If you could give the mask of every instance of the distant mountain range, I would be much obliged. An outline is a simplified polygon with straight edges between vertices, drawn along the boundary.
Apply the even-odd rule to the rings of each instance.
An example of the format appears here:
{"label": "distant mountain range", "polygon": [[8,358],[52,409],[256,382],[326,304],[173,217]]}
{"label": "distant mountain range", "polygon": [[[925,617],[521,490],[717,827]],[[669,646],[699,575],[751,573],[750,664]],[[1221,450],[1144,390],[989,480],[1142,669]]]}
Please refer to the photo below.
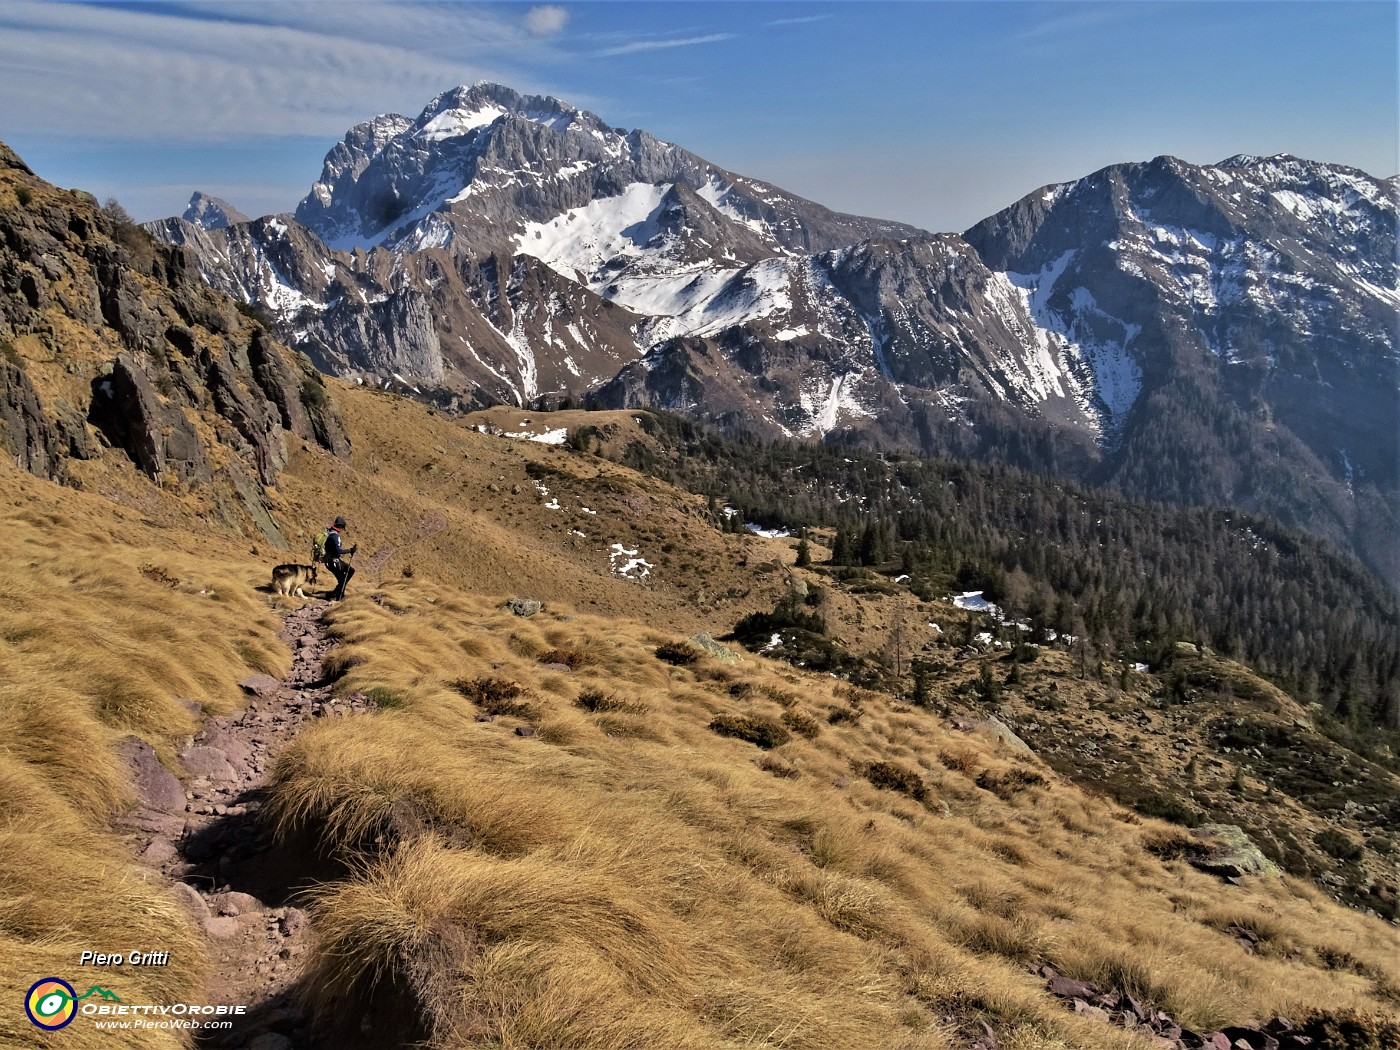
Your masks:
{"label": "distant mountain range", "polygon": [[571,397],[607,407],[659,406],[739,432],[967,455],[1108,484],[1140,498],[1246,507],[1350,545],[1393,582],[1400,578],[1400,341],[1396,254],[1397,185],[1349,168],[1276,155],[1197,166],[1170,157],[1108,167],[1075,182],[1042,188],[962,234],[933,234],[896,223],[845,215],[715,165],[641,130],[625,131],[560,101],[484,83],[438,95],[417,118],[385,115],[351,128],[294,214],[247,220],[230,205],[197,193],[184,217],[148,224],[157,237],[191,247],[208,282],[268,312],[279,335],[330,374],[398,388],[451,408]]}

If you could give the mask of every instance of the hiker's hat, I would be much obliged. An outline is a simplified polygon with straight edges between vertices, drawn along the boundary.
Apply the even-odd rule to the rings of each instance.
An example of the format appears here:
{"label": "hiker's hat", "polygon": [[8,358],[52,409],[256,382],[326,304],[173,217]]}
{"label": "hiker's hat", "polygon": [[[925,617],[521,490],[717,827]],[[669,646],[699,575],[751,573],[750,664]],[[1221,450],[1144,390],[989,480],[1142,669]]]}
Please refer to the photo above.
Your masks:
{"label": "hiker's hat", "polygon": [[338,529],[342,529],[346,528],[346,519],[342,516],[337,516],[333,522],[333,526]]}

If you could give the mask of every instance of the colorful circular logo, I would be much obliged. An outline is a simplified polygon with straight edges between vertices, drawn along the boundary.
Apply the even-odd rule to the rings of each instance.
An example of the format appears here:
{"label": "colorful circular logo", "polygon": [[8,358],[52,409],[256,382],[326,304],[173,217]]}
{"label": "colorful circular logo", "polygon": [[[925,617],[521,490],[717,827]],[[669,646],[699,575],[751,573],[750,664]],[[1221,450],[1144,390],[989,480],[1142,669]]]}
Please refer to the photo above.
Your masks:
{"label": "colorful circular logo", "polygon": [[27,992],[25,1002],[26,1013],[33,1024],[45,1030],[57,1030],[69,1025],[76,1014],[76,992],[71,985],[61,979],[49,977],[36,982]]}

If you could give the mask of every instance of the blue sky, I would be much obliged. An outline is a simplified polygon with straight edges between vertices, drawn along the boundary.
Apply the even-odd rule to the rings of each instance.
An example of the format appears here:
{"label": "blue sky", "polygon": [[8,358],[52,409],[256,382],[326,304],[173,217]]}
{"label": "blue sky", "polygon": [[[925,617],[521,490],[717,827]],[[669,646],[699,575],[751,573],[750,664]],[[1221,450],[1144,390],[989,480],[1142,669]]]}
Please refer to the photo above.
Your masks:
{"label": "blue sky", "polygon": [[1356,166],[1385,178],[1400,170],[1396,3],[1341,0],[1114,2],[770,2],[411,3],[370,0],[92,4],[0,2],[0,136],[51,182],[118,196],[139,219],[179,213],[195,188],[221,195],[252,214],[292,209],[319,173],[322,156],[351,124],[383,111],[416,115],[432,94],[485,78],[567,99],[619,126],[644,128],[730,169],[783,186],[838,209],[898,219],[936,230],[962,229],[1043,184],[1075,178],[1108,164],[1169,153],[1202,164],[1238,153],[1289,153]]}

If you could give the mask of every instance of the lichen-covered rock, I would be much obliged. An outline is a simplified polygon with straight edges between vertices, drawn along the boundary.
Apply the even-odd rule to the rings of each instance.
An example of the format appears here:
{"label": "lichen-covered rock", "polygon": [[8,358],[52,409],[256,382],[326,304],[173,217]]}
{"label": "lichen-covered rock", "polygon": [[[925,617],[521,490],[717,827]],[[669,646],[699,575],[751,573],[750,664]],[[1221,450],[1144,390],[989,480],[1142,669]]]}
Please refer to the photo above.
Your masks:
{"label": "lichen-covered rock", "polygon": [[722,664],[734,664],[739,662],[741,658],[734,650],[713,639],[708,633],[701,633],[691,636],[688,640],[691,644]]}
{"label": "lichen-covered rock", "polygon": [[1034,754],[1033,749],[1027,744],[1004,722],[995,715],[989,715],[984,724],[987,730],[997,737],[1011,752],[1029,756]]}
{"label": "lichen-covered rock", "polygon": [[1207,852],[1189,858],[1191,864],[1201,870],[1229,878],[1251,875],[1278,877],[1281,870],[1253,844],[1242,829],[1235,825],[1209,824],[1197,827],[1192,834],[1207,848]]}

